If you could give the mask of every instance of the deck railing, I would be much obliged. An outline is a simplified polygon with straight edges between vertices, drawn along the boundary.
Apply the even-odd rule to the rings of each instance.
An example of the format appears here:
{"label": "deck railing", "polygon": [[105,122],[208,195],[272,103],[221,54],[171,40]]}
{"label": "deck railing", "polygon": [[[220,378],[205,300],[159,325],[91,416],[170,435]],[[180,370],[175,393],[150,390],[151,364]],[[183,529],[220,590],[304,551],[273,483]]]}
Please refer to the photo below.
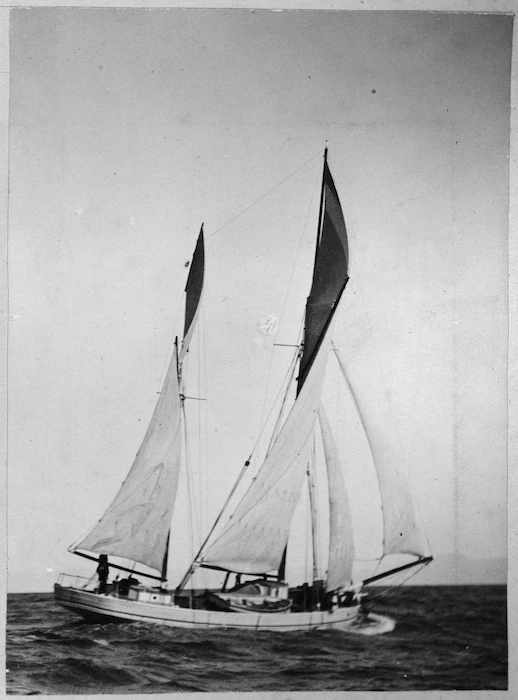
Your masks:
{"label": "deck railing", "polygon": [[98,586],[97,576],[88,578],[83,576],[61,573],[58,578],[58,584],[64,587],[68,587],[82,589],[94,590]]}

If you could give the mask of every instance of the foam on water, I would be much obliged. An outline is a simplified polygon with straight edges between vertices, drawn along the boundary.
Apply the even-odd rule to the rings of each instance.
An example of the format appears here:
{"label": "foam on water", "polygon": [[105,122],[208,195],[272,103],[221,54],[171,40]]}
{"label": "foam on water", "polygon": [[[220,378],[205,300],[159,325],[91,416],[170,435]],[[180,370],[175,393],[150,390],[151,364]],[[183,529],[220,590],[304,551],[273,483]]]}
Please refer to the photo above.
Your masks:
{"label": "foam on water", "polygon": [[396,621],[393,619],[387,616],[370,613],[362,617],[358,625],[350,628],[351,633],[356,634],[360,634],[366,636],[378,635],[393,631],[396,625]]}

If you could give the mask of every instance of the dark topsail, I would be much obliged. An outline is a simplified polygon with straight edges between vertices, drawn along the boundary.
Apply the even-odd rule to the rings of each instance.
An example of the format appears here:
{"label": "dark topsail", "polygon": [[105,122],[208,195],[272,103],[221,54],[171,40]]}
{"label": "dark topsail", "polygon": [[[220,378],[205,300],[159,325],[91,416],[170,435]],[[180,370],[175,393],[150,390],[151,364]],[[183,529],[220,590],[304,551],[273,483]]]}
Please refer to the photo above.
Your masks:
{"label": "dark topsail", "polygon": [[328,327],[331,321],[338,302],[348,280],[348,246],[346,226],[340,202],[327,161],[327,147],[324,154],[324,165],[321,198],[321,207],[318,228],[317,242],[311,291],[307,301],[305,319],[304,344],[298,380],[297,393],[301,390]]}
{"label": "dark topsail", "polygon": [[179,362],[181,364],[188,349],[196,324],[196,318],[200,303],[203,288],[204,274],[204,245],[203,224],[202,224],[196,246],[193,256],[185,289],[186,294],[185,313],[184,330],[182,346],[179,357]]}
{"label": "dark topsail", "polygon": [[184,340],[195,316],[201,296],[203,284],[204,270],[204,247],[203,224],[200,231],[190,268],[185,290],[186,294],[185,320],[184,327]]}

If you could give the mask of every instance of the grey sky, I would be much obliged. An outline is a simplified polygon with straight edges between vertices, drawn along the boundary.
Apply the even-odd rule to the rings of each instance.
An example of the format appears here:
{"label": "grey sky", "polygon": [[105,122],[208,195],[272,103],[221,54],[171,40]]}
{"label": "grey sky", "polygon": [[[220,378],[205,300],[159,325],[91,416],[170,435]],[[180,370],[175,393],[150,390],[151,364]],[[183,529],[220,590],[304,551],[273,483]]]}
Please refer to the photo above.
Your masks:
{"label": "grey sky", "polygon": [[484,558],[505,556],[506,467],[507,203],[511,18],[500,16],[426,13],[278,12],[202,10],[30,10],[14,10],[11,17],[10,216],[10,307],[15,318],[10,331],[10,398],[9,531],[12,586],[24,587],[28,573],[41,589],[52,582],[54,570],[78,567],[65,548],[99,517],[128,470],[149,419],[174,333],[180,331],[179,303],[199,225],[205,220],[208,268],[203,315],[208,398],[210,499],[205,495],[207,522],[215,514],[251,448],[267,407],[266,386],[271,394],[288,358],[278,349],[270,371],[273,336],[263,336],[256,325],[271,314],[281,318],[277,342],[294,342],[309,285],[322,148],[326,139],[351,238],[351,280],[337,326],[338,342],[373,397],[381,385],[389,397],[399,437],[433,551]]}

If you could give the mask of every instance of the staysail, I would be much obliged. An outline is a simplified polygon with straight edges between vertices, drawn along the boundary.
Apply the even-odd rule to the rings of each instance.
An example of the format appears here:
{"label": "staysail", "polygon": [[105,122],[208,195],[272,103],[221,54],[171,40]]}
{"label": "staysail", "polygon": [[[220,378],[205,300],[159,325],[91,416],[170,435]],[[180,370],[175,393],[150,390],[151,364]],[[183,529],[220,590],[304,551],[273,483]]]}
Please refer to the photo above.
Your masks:
{"label": "staysail", "polygon": [[176,344],[152,418],[129,473],[111,504],[98,522],[82,540],[71,547],[69,551],[85,550],[90,552],[126,558],[162,572],[167,551],[169,532],[177,491],[181,461],[182,443],[181,436],[182,406],[180,392],[179,361],[187,351],[195,327],[203,285],[204,265],[203,227],[202,226],[193,258],[186,288],[186,305],[184,335],[180,357]]}
{"label": "staysail", "polygon": [[352,519],[345,483],[341,468],[338,452],[326,412],[321,404],[318,413],[323,442],[328,480],[329,508],[329,552],[326,590],[331,591],[348,586],[351,582],[354,557],[354,545]]}
{"label": "staysail", "polygon": [[294,510],[300,496],[301,488],[312,446],[312,437],[319,404],[329,347],[325,341],[303,387],[255,479],[221,533],[209,547],[199,562],[203,565],[214,566],[236,572],[258,574],[277,570],[285,547]]}
{"label": "staysail", "polygon": [[[356,391],[354,384],[348,374],[343,360],[335,348],[335,352],[341,372],[355,402],[373,459],[380,490],[383,519],[383,555],[398,554],[410,554],[422,557],[429,557],[430,550],[425,536],[420,524],[408,481],[399,464],[401,457],[394,431],[390,431],[391,421],[388,412],[380,419],[384,404],[383,397],[379,396],[377,401],[368,404],[363,400],[361,392]],[[381,424],[387,427],[381,441],[376,431],[372,427]]]}

